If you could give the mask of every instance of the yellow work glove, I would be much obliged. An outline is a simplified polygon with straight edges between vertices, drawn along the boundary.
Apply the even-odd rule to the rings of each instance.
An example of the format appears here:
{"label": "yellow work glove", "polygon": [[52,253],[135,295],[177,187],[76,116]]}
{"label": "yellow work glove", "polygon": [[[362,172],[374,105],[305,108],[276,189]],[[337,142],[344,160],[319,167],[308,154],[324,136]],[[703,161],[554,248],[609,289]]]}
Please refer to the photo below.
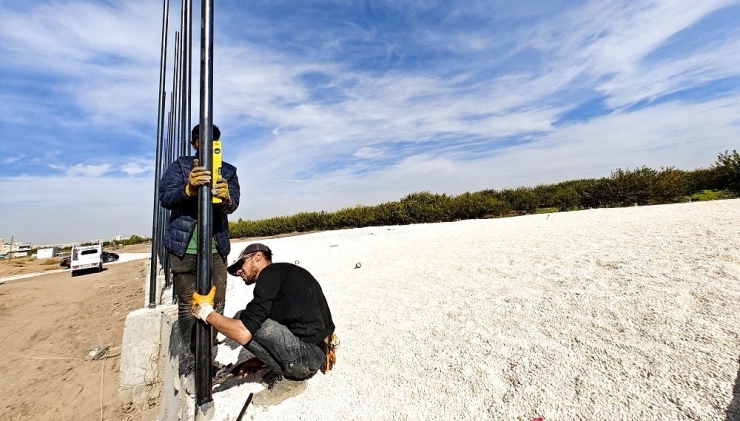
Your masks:
{"label": "yellow work glove", "polygon": [[196,196],[197,194],[198,187],[211,183],[211,172],[206,170],[206,168],[199,165],[199,159],[194,159],[194,166],[189,175],[188,184],[185,189],[187,196]]}
{"label": "yellow work glove", "polygon": [[196,317],[205,322],[207,321],[208,315],[215,311],[213,307],[215,298],[216,291],[216,287],[214,285],[210,291],[207,295],[202,295],[195,292],[193,294],[193,299],[191,305],[191,313]]}
{"label": "yellow work glove", "polygon": [[231,199],[229,193],[228,185],[227,181],[223,178],[219,178],[214,186],[213,185],[212,194],[213,196],[219,198],[225,202],[230,203]]}

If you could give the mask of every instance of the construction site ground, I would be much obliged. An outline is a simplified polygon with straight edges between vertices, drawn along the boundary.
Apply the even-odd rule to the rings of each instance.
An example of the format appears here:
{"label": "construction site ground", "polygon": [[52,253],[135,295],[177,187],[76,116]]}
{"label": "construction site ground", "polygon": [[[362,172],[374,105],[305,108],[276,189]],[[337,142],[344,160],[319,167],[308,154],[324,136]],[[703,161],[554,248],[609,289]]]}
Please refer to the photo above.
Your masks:
{"label": "construction site ground", "polygon": [[[84,274],[73,278],[69,271],[50,273],[0,284],[0,351],[4,357],[0,361],[0,372],[4,374],[0,386],[0,418],[7,420],[92,420],[104,419],[127,420],[151,420],[157,417],[158,401],[154,399],[136,406],[118,393],[121,345],[125,319],[129,312],[142,307],[144,303],[143,283],[148,279],[148,258],[115,264],[105,264],[103,272]],[[58,258],[41,260],[22,258],[2,261],[0,265],[0,278],[12,274],[39,272],[46,267],[59,269]],[[111,347],[101,360],[91,360],[88,355],[97,347]],[[130,247],[126,252],[144,252],[148,250],[148,244]]]}

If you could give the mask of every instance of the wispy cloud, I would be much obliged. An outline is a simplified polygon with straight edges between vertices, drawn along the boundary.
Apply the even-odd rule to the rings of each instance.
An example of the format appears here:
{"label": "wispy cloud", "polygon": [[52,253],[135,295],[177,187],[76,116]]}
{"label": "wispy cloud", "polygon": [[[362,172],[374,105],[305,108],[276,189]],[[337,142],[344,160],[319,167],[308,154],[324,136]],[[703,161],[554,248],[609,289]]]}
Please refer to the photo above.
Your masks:
{"label": "wispy cloud", "polygon": [[6,165],[21,161],[27,156],[23,154],[18,156],[13,156],[7,157],[2,160],[2,164]]}

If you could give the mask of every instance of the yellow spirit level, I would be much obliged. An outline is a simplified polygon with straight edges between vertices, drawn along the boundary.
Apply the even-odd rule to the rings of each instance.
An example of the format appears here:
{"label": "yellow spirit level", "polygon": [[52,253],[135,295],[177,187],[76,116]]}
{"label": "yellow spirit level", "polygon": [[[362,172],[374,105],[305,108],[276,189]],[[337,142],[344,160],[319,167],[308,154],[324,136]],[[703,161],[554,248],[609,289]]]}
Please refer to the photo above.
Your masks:
{"label": "yellow spirit level", "polygon": [[[212,143],[213,147],[212,162],[213,173],[212,180],[212,186],[216,186],[215,185],[218,179],[222,178],[222,155],[221,140],[213,140]],[[223,200],[217,197],[213,197],[212,200],[213,203],[221,203]]]}

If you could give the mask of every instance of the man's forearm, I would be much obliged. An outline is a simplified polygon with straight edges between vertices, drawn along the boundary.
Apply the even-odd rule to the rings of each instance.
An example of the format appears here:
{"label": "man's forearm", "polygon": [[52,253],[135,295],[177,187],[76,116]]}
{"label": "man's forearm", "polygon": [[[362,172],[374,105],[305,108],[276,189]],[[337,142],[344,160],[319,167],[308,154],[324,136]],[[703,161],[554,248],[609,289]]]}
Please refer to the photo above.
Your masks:
{"label": "man's forearm", "polygon": [[215,328],[219,332],[229,338],[238,342],[242,345],[245,345],[252,340],[252,335],[240,320],[226,317],[216,312],[214,312],[207,316],[207,322]]}

